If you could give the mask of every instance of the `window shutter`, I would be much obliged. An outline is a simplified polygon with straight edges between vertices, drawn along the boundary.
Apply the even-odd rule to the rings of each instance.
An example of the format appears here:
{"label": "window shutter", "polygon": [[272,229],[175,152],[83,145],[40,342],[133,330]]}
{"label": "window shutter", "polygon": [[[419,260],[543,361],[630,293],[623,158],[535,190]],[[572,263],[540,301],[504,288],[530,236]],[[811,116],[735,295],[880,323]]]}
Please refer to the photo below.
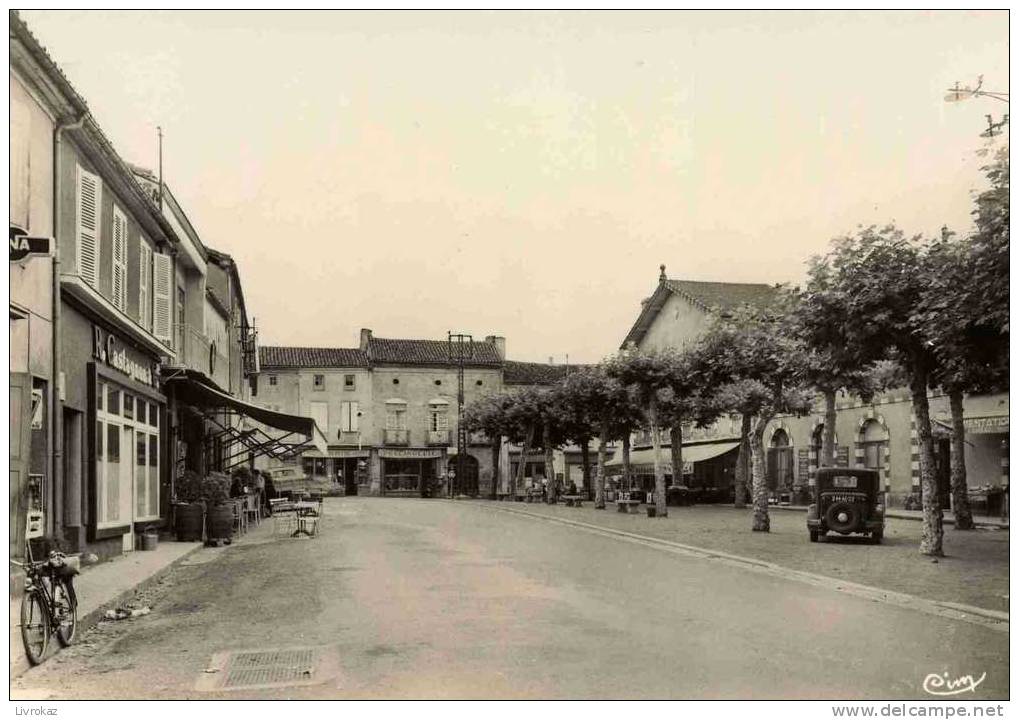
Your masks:
{"label": "window shutter", "polygon": [[350,432],[359,432],[359,427],[358,409],[359,407],[358,402],[350,402],[349,405],[350,418],[349,422]]}
{"label": "window shutter", "polygon": [[102,187],[99,177],[77,166],[77,209],[76,216],[78,273],[86,283],[94,288],[98,286],[98,256],[100,217]]}
{"label": "window shutter", "polygon": [[154,294],[153,311],[153,333],[157,339],[169,345],[172,339],[171,308],[172,267],[170,255],[155,254],[153,268],[154,272],[153,283]]}
{"label": "window shutter", "polygon": [[120,209],[114,206],[113,225],[112,282],[112,294],[113,304],[122,311],[126,311],[126,259],[127,223],[126,218]]}
{"label": "window shutter", "polygon": [[152,263],[152,251],[144,237],[139,237],[139,316],[141,326],[148,331],[152,332],[151,289]]}

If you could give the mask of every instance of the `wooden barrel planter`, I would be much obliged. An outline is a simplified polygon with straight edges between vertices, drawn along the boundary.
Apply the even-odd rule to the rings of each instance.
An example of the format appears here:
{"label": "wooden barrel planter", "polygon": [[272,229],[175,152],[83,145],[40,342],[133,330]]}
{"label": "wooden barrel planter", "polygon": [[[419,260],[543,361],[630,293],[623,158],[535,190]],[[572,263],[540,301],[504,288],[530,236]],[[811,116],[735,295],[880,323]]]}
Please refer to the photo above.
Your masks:
{"label": "wooden barrel planter", "polygon": [[206,518],[206,536],[208,540],[228,540],[232,538],[233,518],[233,507],[229,504],[220,504],[209,508]]}
{"label": "wooden barrel planter", "polygon": [[175,530],[178,541],[200,541],[203,537],[204,504],[200,503],[191,503],[189,504],[179,504],[175,506]]}

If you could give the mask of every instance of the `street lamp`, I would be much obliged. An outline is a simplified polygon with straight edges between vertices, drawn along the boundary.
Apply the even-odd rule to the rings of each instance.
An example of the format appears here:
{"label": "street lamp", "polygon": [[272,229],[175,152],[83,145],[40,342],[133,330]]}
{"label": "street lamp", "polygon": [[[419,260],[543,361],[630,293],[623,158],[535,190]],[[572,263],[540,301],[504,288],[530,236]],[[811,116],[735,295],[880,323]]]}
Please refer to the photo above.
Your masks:
{"label": "street lamp", "polygon": [[[949,88],[944,98],[946,102],[958,102],[977,97],[987,97],[1009,104],[1009,93],[985,90],[982,88],[983,76],[979,75],[976,87],[972,88],[960,86],[959,81],[951,88]],[[1005,113],[1001,121],[995,122],[992,115],[986,115],[988,126],[980,137],[991,138],[1002,133],[1002,128],[1009,123],[1009,115]]]}

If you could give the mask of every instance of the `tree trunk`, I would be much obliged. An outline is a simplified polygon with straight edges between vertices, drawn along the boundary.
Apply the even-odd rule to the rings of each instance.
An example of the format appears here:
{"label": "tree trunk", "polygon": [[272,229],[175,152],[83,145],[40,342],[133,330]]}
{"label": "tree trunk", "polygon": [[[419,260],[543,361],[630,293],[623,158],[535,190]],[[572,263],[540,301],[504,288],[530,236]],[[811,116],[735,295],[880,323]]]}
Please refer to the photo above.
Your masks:
{"label": "tree trunk", "polygon": [[655,495],[656,517],[667,517],[667,507],[666,503],[664,470],[661,455],[661,441],[657,416],[657,402],[653,394],[648,405],[648,414],[651,431],[653,450],[653,460],[655,480]]}
{"label": "tree trunk", "polygon": [[605,509],[605,472],[608,437],[609,430],[607,421],[603,421],[600,428],[599,445],[597,456],[597,464],[595,493],[595,509]]}
{"label": "tree trunk", "polygon": [[769,490],[767,486],[763,440],[764,431],[770,419],[770,415],[762,414],[756,418],[750,438],[752,461],[753,515],[752,531],[761,532],[770,532],[769,499]]}
{"label": "tree trunk", "polygon": [[923,516],[920,554],[938,557],[943,556],[943,517],[938,496],[932,433],[927,392],[927,373],[913,369],[911,390],[919,449],[919,459]]}
{"label": "tree trunk", "polygon": [[825,402],[825,418],[822,436],[822,443],[821,456],[818,460],[819,467],[834,467],[836,462],[835,429],[837,420],[836,391],[824,389],[823,393]]}
{"label": "tree trunk", "polygon": [[534,426],[529,426],[527,430],[521,450],[521,456],[519,461],[516,475],[510,489],[511,499],[515,501],[518,488],[523,487],[524,480],[526,472],[526,463],[530,450],[530,446],[533,440],[534,430]]}
{"label": "tree trunk", "polygon": [[501,452],[501,436],[497,436],[492,439],[492,463],[491,500],[498,500],[499,484],[499,460]]}
{"label": "tree trunk", "polygon": [[630,433],[628,429],[624,434],[623,439],[623,478],[621,491],[628,492],[631,490],[631,483],[632,481],[631,474],[630,453],[631,447]]}
{"label": "tree trunk", "polygon": [[676,422],[671,429],[671,458],[673,470],[672,486],[681,486],[685,485],[685,479],[683,473],[682,446],[682,422]]}
{"label": "tree trunk", "polygon": [[581,444],[581,455],[582,463],[583,483],[582,494],[587,500],[591,499],[592,494],[591,471],[589,439],[585,438]]}
{"label": "tree trunk", "polygon": [[974,530],[974,524],[968,497],[967,477],[965,462],[965,440],[963,396],[961,391],[951,391],[949,395],[952,425],[951,448],[951,490],[956,530]]}
{"label": "tree trunk", "polygon": [[734,508],[746,508],[746,494],[748,475],[748,467],[750,456],[750,446],[749,437],[751,430],[751,416],[745,413],[741,417],[741,441],[735,469],[734,486]]}
{"label": "tree trunk", "polygon": [[547,423],[543,426],[543,434],[542,432],[545,461],[545,474],[548,481],[548,487],[547,500],[548,504],[555,504],[558,498],[559,490],[554,469],[553,449],[551,441],[551,430]]}

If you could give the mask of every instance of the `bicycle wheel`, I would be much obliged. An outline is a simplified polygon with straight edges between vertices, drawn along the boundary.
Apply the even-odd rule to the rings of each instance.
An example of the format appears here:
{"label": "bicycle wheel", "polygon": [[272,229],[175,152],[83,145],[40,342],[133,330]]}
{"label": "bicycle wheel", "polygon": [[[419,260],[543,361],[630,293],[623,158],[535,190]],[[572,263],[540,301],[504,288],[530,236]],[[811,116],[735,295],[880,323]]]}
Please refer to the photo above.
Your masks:
{"label": "bicycle wheel", "polygon": [[50,635],[49,618],[42,595],[36,591],[29,591],[23,597],[21,607],[21,634],[27,658],[31,665],[38,665],[42,660],[46,651]]}
{"label": "bicycle wheel", "polygon": [[54,617],[57,624],[55,631],[58,640],[63,647],[69,646],[73,641],[76,634],[77,620],[76,601],[67,580],[61,580],[54,581],[53,588]]}

